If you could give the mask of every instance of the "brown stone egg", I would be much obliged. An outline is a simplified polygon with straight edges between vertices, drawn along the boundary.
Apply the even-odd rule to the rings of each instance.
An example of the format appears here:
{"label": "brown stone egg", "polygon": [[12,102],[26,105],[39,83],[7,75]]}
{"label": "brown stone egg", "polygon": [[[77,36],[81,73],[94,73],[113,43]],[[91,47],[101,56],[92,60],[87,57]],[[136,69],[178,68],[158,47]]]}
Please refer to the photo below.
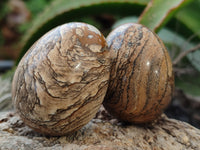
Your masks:
{"label": "brown stone egg", "polygon": [[95,115],[101,105],[107,90],[110,71],[110,64],[109,53],[104,36],[93,26],[83,23],[77,23],[73,22],[56,27],[42,37],[29,49],[20,62],[15,73],[12,86],[12,95],[13,103],[22,120],[29,126],[39,132],[47,135],[60,136],[78,130],[90,121]]}
{"label": "brown stone egg", "polygon": [[171,99],[174,85],[174,80],[172,70],[172,64],[170,58],[166,49],[162,42],[156,34],[151,31],[147,28],[141,25],[132,23],[128,23],[120,26],[115,29],[108,35],[107,40],[108,46],[110,50],[111,64],[112,62],[111,69],[110,80],[108,90],[105,99],[103,103],[108,112],[120,120],[127,122],[136,123],[144,123],[149,122],[157,118],[163,111],[168,105]]}

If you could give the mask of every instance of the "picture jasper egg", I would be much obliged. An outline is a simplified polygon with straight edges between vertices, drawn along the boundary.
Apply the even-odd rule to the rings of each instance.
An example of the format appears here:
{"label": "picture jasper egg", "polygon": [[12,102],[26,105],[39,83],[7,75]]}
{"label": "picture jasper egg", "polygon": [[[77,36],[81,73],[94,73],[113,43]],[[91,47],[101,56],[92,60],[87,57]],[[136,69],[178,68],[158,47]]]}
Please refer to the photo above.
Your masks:
{"label": "picture jasper egg", "polygon": [[54,136],[61,135],[75,131],[79,129],[89,122],[95,115],[101,105],[107,90],[110,71],[110,61],[106,41],[103,35],[93,26],[83,23],[77,23],[70,23],[59,26],[51,30],[42,37],[29,49],[20,62],[15,73],[12,86],[12,93],[13,103],[22,120],[30,127],[41,133]]}
{"label": "picture jasper egg", "polygon": [[149,122],[157,118],[163,111],[168,105],[172,97],[172,93],[174,85],[174,80],[172,70],[172,64],[170,58],[166,49],[162,42],[156,34],[151,31],[147,28],[141,25],[132,23],[128,23],[120,26],[115,29],[108,35],[107,40],[108,46],[110,50],[111,63],[112,63],[111,69],[110,80],[108,90],[105,99],[103,103],[108,112],[120,120],[127,122],[136,123],[144,123]]}

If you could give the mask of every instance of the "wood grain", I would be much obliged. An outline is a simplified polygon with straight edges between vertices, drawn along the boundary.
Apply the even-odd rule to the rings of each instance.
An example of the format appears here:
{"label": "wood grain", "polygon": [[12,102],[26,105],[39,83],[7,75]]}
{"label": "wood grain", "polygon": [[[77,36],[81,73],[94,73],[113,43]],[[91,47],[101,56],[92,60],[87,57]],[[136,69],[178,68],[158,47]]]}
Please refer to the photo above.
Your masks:
{"label": "wood grain", "polygon": [[94,27],[90,25],[82,23],[70,23],[55,28],[47,33],[34,44],[25,55],[20,62],[15,73],[12,86],[12,93],[13,103],[18,113],[27,125],[42,133],[52,135],[63,135],[77,130],[89,122],[94,117],[104,98],[107,89],[110,69],[110,64],[107,45],[104,36]]}
{"label": "wood grain", "polygon": [[123,121],[138,123],[143,123],[151,121],[157,118],[163,111],[169,103],[172,97],[172,93],[174,85],[174,81],[172,71],[172,66],[170,58],[166,49],[159,37],[144,26],[137,24],[129,23],[118,27],[108,35],[107,40],[108,46],[110,50],[110,56],[112,60],[112,64],[110,77],[110,81],[108,91],[105,98],[104,105],[107,110],[113,115],[119,119]]}

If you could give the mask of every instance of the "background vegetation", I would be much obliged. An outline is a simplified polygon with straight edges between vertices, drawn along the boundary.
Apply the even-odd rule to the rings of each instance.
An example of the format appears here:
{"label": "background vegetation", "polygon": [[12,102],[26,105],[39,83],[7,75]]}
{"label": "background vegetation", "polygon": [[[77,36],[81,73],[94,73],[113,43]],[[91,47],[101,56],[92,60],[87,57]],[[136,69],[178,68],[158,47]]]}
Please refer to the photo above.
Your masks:
{"label": "background vegetation", "polygon": [[[200,0],[53,0],[5,0],[0,2],[0,71],[3,72],[18,62],[31,45],[45,33],[51,29],[61,24],[73,21],[79,21],[88,23],[94,25],[106,36],[114,27],[127,22],[136,22],[145,25],[158,34],[165,44],[169,51],[173,64],[176,88],[175,87],[174,98],[170,107],[166,110],[167,116],[189,122],[200,129],[200,14]],[[9,77],[13,75],[13,71],[9,72]],[[8,73],[3,75],[4,77],[8,76]]]}

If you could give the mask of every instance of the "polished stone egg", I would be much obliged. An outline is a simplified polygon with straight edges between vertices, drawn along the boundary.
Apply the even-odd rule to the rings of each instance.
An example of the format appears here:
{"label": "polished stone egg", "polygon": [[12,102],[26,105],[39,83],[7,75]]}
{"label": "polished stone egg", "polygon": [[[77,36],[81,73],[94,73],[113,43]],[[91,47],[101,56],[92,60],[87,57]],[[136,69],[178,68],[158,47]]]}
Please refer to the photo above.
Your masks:
{"label": "polished stone egg", "polygon": [[41,133],[48,135],[58,136],[73,132],[79,129],[89,122],[95,115],[101,105],[107,90],[110,71],[110,64],[109,53],[104,36],[94,26],[84,23],[72,22],[57,27],[53,29],[40,38],[27,52],[19,63],[15,73],[12,85],[12,97],[14,106],[22,119],[28,126]]}
{"label": "polished stone egg", "polygon": [[172,64],[168,52],[165,47],[163,43],[156,34],[151,31],[147,28],[139,24],[129,23],[120,26],[115,29],[108,35],[107,40],[108,46],[110,50],[111,64],[111,69],[110,80],[108,90],[105,99],[103,103],[108,112],[120,120],[127,122],[136,123],[144,123],[149,122],[156,119],[163,111],[167,107],[171,100],[174,86],[174,80],[172,70]]}

